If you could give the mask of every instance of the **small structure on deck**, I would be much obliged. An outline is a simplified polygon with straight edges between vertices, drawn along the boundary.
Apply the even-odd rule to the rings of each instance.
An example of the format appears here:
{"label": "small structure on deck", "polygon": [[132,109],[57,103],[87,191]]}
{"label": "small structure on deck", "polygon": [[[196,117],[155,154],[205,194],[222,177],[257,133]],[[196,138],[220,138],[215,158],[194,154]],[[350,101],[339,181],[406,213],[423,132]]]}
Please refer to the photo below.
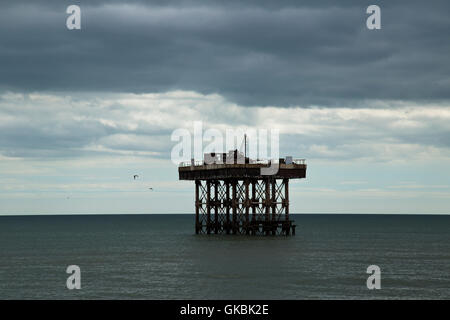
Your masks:
{"label": "small structure on deck", "polygon": [[[226,153],[206,153],[203,161],[192,161],[188,163],[181,163],[178,169],[180,180],[195,180],[195,234],[222,234],[273,235],[295,235],[295,225],[289,216],[289,180],[296,178],[305,178],[307,166],[304,159],[295,159],[288,157],[277,162],[266,160],[252,160],[237,150]],[[271,173],[269,168],[275,168]]]}

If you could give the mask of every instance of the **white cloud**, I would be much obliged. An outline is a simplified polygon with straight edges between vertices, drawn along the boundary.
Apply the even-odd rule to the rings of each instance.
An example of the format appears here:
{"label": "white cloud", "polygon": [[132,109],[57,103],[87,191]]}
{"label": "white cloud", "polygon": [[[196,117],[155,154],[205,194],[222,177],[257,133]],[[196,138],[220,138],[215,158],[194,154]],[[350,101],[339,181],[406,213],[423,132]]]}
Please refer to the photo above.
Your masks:
{"label": "white cloud", "polygon": [[204,95],[188,90],[154,94],[79,94],[75,95],[42,93],[21,94],[15,93],[5,93],[0,96],[0,154],[4,157],[77,157],[90,152],[167,158],[174,143],[170,141],[170,133],[177,128],[185,128],[192,131],[194,121],[203,121],[204,129],[215,128],[224,131],[228,128],[279,128],[281,135],[281,151],[310,159],[324,159],[329,161],[360,159],[367,161],[405,161],[435,159],[448,159],[450,144],[450,108],[445,105],[413,105],[400,102],[383,103],[384,108],[372,108],[379,105],[379,101],[368,101],[365,108],[243,107],[230,102],[218,94]]}

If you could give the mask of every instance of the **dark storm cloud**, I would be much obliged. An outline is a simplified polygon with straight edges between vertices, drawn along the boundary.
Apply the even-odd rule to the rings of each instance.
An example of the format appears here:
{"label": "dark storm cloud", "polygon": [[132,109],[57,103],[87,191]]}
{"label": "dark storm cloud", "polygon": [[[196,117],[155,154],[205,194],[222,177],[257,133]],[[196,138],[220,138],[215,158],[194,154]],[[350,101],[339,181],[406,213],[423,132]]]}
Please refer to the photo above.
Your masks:
{"label": "dark storm cloud", "polygon": [[[0,12],[0,87],[12,90],[84,91],[161,92],[172,90],[191,90],[203,93],[218,93],[235,102],[245,105],[273,105],[280,106],[317,104],[331,106],[357,106],[364,99],[443,100],[450,98],[450,42],[448,38],[450,30],[450,3],[446,1],[220,1],[187,0],[183,1],[108,1],[9,1]],[[82,31],[68,31],[65,27],[65,8],[71,4],[79,4],[82,9]],[[365,10],[369,4],[379,4],[382,10],[382,30],[370,31],[365,28]]]}

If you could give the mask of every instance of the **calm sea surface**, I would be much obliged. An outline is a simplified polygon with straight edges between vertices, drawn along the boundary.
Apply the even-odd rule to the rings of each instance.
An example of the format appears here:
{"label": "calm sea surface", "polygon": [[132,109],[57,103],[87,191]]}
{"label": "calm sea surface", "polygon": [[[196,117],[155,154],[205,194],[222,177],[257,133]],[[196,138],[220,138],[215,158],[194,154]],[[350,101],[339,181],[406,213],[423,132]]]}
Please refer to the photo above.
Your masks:
{"label": "calm sea surface", "polygon": [[[81,216],[40,216],[0,217],[0,299],[336,299],[450,299],[450,216],[364,215],[292,215],[297,224],[297,235],[293,237],[201,236],[193,235],[194,215],[85,215]],[[66,285],[66,269],[68,265],[78,265],[81,269],[81,290],[67,290]],[[374,264],[381,268],[381,290],[367,290],[367,267]]]}

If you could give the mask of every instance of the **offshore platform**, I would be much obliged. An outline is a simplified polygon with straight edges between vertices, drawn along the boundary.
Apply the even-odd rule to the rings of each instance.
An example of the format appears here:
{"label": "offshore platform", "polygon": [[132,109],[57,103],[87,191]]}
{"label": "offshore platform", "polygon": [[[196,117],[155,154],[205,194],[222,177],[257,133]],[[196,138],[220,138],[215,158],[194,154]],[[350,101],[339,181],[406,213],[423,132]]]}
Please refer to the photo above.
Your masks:
{"label": "offshore platform", "polygon": [[[280,158],[276,164],[268,160],[254,160],[247,157],[241,152],[236,150],[226,153],[214,153],[204,154],[204,161],[196,161],[192,158],[191,162],[181,163],[178,168],[180,180],[195,180],[195,234],[235,234],[258,235],[295,235],[295,223],[289,216],[289,180],[296,178],[305,178],[307,166],[304,159],[293,159],[292,157]],[[265,170],[275,165],[277,169],[274,174],[265,174]]]}

